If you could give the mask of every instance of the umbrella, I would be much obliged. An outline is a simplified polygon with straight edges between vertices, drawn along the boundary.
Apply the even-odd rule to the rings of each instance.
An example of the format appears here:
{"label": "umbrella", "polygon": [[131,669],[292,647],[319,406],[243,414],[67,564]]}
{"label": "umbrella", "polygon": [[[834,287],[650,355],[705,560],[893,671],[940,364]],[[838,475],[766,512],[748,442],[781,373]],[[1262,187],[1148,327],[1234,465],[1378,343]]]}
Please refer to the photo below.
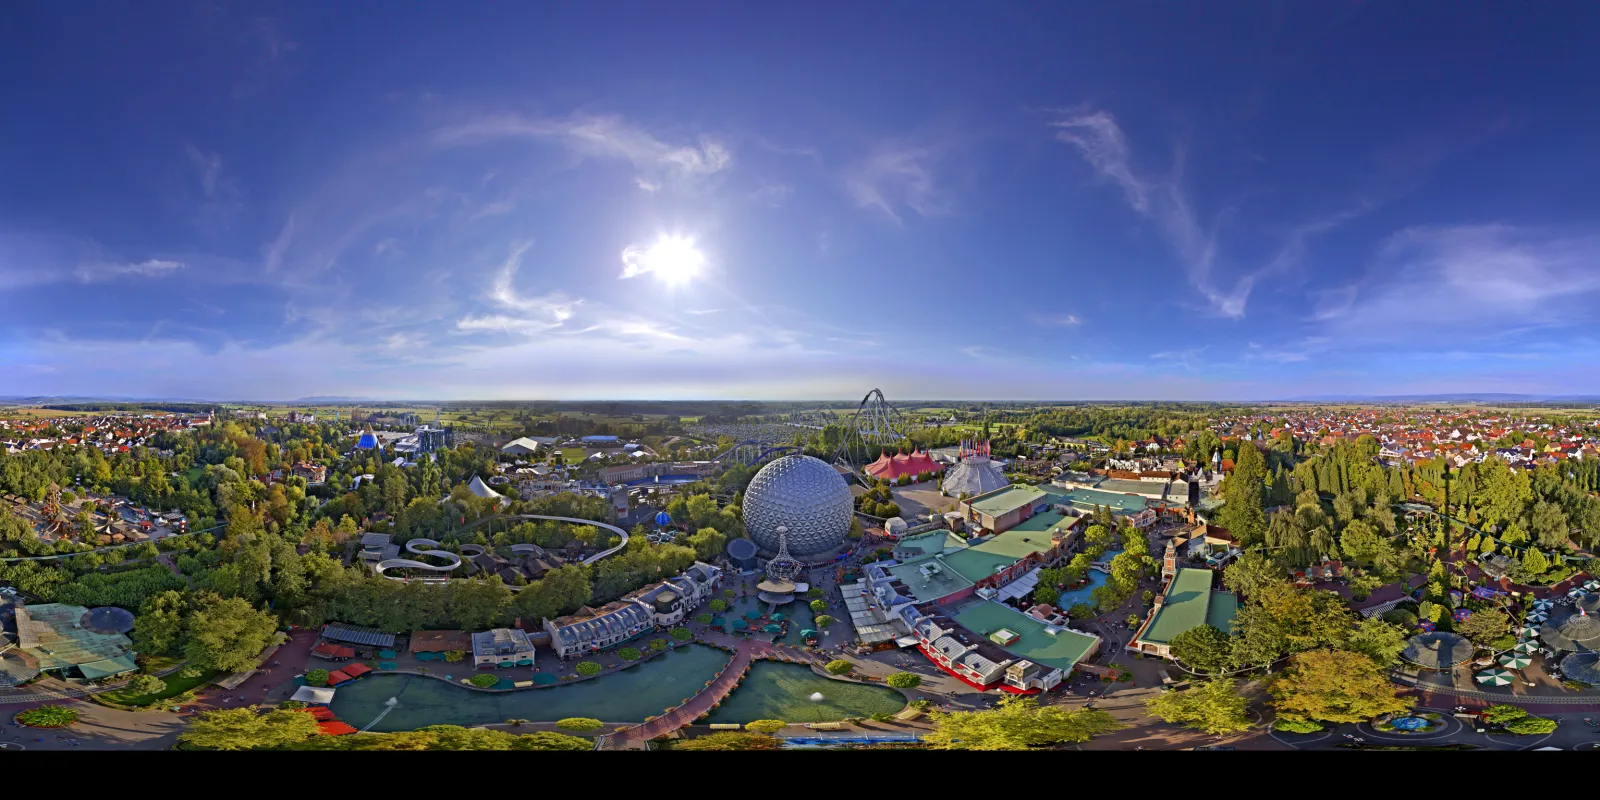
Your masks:
{"label": "umbrella", "polygon": [[1513,651],[1520,654],[1531,654],[1539,650],[1539,644],[1529,641],[1522,641],[1513,647]]}
{"label": "umbrella", "polygon": [[1527,616],[1526,621],[1530,623],[1540,623],[1546,621],[1548,618],[1548,614],[1541,612],[1534,612]]}
{"label": "umbrella", "polygon": [[1530,626],[1524,628],[1519,631],[1519,636],[1524,639],[1528,639],[1537,638],[1539,634],[1539,629],[1535,627]]}
{"label": "umbrella", "polygon": [[1584,581],[1583,588],[1590,590],[1600,589],[1600,581],[1594,580]]}
{"label": "umbrella", "polygon": [[1507,670],[1488,669],[1476,673],[1475,679],[1478,683],[1495,686],[1509,685],[1513,680],[1512,674]]}
{"label": "umbrella", "polygon": [[781,612],[774,612],[771,617],[772,621],[777,622],[783,621],[787,617]]}
{"label": "umbrella", "polygon": [[1585,596],[1585,590],[1574,588],[1567,593],[1567,597],[1572,598],[1579,598]]}
{"label": "umbrella", "polygon": [[1472,613],[1469,609],[1462,608],[1454,610],[1453,617],[1456,621],[1464,621],[1470,617]]}
{"label": "umbrella", "polygon": [[1435,623],[1424,620],[1416,624],[1418,628],[1426,632],[1433,632],[1436,628]]}
{"label": "umbrella", "polygon": [[757,609],[752,609],[744,612],[744,617],[752,620],[760,618],[762,612]]}
{"label": "umbrella", "polygon": [[386,659],[391,659],[397,657],[396,651],[388,649],[383,649],[378,651],[378,657]]}
{"label": "umbrella", "polygon": [[1529,656],[1521,654],[1508,654],[1500,657],[1499,661],[1502,666],[1511,669],[1521,669],[1525,668],[1531,664],[1532,660]]}
{"label": "umbrella", "polygon": [[769,633],[780,633],[782,630],[781,626],[774,624],[769,624],[763,627],[763,631]]}
{"label": "umbrella", "polygon": [[736,629],[744,629],[748,627],[748,623],[743,619],[735,619],[732,624],[732,627]]}

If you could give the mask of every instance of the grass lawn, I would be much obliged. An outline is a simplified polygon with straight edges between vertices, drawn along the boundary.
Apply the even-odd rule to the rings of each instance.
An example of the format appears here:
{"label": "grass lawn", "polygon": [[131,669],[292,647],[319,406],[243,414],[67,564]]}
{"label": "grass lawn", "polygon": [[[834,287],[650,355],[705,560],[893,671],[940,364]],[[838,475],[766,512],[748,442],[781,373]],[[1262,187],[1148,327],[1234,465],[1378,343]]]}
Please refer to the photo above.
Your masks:
{"label": "grass lawn", "polygon": [[561,448],[563,462],[569,465],[583,463],[586,457],[586,450],[583,448]]}
{"label": "grass lawn", "polygon": [[204,474],[204,468],[200,466],[193,466],[186,473],[186,479],[192,487],[196,487]]}
{"label": "grass lawn", "polygon": [[[127,689],[104,693],[104,698],[115,703],[132,706],[148,706],[164,699],[176,696],[205,684],[216,678],[221,673],[214,670],[200,670],[199,676],[191,678],[182,677],[182,672],[176,673],[166,676],[167,688],[162,692],[154,694],[129,694]],[[160,668],[166,668],[169,664]]]}

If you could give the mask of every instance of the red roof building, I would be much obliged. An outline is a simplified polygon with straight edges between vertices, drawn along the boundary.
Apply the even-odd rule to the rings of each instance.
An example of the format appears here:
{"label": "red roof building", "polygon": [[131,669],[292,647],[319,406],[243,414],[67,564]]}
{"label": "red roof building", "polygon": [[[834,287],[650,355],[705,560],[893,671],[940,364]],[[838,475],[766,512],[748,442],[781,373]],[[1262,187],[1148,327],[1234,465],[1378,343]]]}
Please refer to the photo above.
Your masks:
{"label": "red roof building", "polygon": [[360,663],[355,663],[342,667],[340,671],[352,678],[358,678],[372,671],[372,669],[364,664]]}
{"label": "red roof building", "polygon": [[319,730],[322,734],[329,735],[344,735],[358,733],[359,731],[353,727],[345,723],[338,721],[326,721],[317,723]]}
{"label": "red roof building", "polygon": [[335,686],[352,680],[351,676],[341,670],[336,670],[329,673],[327,682],[329,686]]}
{"label": "red roof building", "polygon": [[915,477],[924,473],[938,474],[943,472],[945,466],[920,449],[911,454],[899,453],[891,458],[885,451],[878,460],[865,467],[865,471],[874,478],[891,481],[895,481],[904,476]]}
{"label": "red roof building", "polygon": [[313,648],[311,652],[313,654],[326,659],[349,659],[355,657],[355,652],[352,648],[336,645],[329,643],[324,643]]}

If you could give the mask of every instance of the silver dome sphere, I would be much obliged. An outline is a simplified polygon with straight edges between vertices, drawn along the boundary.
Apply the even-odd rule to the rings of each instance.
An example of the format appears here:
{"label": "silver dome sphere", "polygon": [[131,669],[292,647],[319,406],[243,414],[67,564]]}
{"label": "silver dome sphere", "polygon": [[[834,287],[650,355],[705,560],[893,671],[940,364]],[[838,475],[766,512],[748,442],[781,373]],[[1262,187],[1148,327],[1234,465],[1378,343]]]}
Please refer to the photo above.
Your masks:
{"label": "silver dome sphere", "polygon": [[788,549],[791,555],[801,560],[830,555],[846,541],[853,515],[853,499],[847,483],[833,467],[815,457],[789,454],[769,463],[755,475],[744,494],[742,510],[748,534],[765,554],[771,555],[778,550],[778,527],[785,526]]}

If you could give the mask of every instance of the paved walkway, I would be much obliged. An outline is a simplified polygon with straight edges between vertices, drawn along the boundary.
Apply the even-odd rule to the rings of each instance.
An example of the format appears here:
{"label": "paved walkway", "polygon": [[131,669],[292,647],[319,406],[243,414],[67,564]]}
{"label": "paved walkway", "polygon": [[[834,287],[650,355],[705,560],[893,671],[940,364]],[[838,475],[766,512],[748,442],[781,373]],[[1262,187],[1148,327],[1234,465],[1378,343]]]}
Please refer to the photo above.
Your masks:
{"label": "paved walkway", "polygon": [[702,715],[709,712],[732,692],[753,663],[759,660],[782,660],[821,663],[814,654],[775,643],[752,639],[738,639],[719,633],[709,632],[701,635],[701,641],[718,646],[733,648],[734,657],[712,683],[682,705],[655,719],[608,737],[608,743],[620,745],[630,741],[645,741],[669,734],[691,724]]}

